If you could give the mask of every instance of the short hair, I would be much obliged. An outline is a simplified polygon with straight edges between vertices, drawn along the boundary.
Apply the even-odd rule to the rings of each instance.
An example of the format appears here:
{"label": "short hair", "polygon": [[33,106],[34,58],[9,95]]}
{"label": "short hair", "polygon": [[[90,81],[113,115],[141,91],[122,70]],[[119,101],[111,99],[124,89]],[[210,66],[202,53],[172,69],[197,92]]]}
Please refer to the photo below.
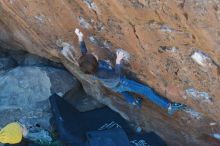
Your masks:
{"label": "short hair", "polygon": [[82,55],[79,59],[78,61],[79,65],[81,71],[87,74],[94,74],[96,71],[98,67],[98,62],[95,56],[91,54],[84,54],[86,55]]}

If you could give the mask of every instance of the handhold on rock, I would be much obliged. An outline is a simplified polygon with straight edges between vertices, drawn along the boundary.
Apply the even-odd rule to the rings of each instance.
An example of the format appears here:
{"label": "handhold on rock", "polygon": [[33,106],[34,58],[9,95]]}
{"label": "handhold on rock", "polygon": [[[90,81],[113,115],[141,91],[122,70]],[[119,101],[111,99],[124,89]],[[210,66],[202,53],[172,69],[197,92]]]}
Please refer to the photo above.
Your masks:
{"label": "handhold on rock", "polygon": [[198,51],[194,52],[191,56],[192,59],[201,66],[203,67],[210,66],[212,63],[212,61],[210,57],[207,56],[209,55],[207,55],[201,51]]}
{"label": "handhold on rock", "polygon": [[164,46],[160,46],[158,50],[160,53],[167,52],[165,51],[170,52],[175,52],[179,49],[177,47],[173,46],[174,47]]}

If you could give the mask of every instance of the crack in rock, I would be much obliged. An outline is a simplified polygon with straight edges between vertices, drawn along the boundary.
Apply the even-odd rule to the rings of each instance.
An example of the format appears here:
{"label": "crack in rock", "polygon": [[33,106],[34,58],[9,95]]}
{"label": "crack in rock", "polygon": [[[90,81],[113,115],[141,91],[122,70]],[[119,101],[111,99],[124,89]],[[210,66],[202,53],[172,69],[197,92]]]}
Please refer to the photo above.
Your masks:
{"label": "crack in rock", "polygon": [[142,46],[142,45],[139,37],[136,31],[135,25],[130,22],[129,23],[131,26],[135,35],[135,36],[138,41],[140,47],[144,50],[146,49]]}

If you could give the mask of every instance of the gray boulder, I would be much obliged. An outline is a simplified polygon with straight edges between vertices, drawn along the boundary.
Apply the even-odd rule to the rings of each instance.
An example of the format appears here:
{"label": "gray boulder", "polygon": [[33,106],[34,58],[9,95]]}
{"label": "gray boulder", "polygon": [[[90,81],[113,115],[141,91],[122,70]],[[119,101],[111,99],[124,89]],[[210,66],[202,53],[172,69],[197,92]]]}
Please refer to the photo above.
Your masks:
{"label": "gray boulder", "polygon": [[17,64],[15,60],[10,57],[1,57],[0,60],[0,73],[2,73],[7,70],[8,70],[17,66]]}
{"label": "gray boulder", "polygon": [[75,108],[79,111],[82,112],[93,110],[97,108],[100,108],[105,106],[102,104],[94,98],[86,94],[82,86],[80,85],[82,84],[79,84],[77,85],[70,90],[63,96],[64,100],[65,100],[69,103]]}
{"label": "gray boulder", "polygon": [[54,93],[57,93],[62,95],[64,94],[73,87],[79,84],[76,78],[74,78],[71,74],[64,70],[50,67],[17,67],[9,71],[0,75],[0,116],[1,114],[0,123],[0,127],[7,123],[15,120],[19,120],[23,122],[27,125],[34,125],[38,124],[47,129],[49,128],[49,120],[51,116],[50,106],[48,98]]}
{"label": "gray boulder", "polygon": [[53,62],[45,58],[32,54],[25,54],[23,57],[23,59],[20,63],[21,66],[49,66],[62,68],[63,66],[63,65],[59,63]]}

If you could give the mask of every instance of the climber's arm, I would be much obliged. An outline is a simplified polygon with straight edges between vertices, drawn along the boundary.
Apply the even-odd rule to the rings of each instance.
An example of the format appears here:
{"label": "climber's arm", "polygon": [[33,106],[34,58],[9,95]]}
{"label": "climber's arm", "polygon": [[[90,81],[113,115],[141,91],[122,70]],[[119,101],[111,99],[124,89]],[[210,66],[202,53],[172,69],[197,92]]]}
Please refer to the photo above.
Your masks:
{"label": "climber's arm", "polygon": [[120,75],[121,75],[121,70],[122,66],[121,61],[125,56],[125,54],[123,52],[119,51],[117,51],[116,54],[117,55],[116,59],[115,72]]}
{"label": "climber's arm", "polygon": [[85,55],[87,53],[87,49],[86,45],[84,41],[79,42],[80,44],[80,50],[82,55]]}
{"label": "climber's arm", "polygon": [[77,27],[75,30],[75,32],[78,37],[78,42],[79,40],[81,54],[84,55],[87,53],[87,48],[85,43],[83,39],[83,33],[81,32],[80,31]]}

